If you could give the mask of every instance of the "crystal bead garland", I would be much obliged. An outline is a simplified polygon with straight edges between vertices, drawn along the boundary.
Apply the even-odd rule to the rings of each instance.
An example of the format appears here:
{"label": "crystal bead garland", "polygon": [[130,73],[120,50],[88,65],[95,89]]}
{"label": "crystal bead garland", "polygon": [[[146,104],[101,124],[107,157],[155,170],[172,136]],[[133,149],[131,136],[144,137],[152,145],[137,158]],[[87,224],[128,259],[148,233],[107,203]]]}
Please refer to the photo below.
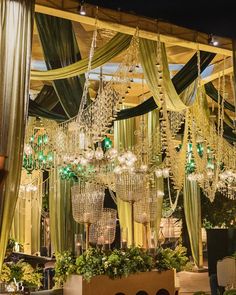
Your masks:
{"label": "crystal bead garland", "polygon": [[76,222],[81,223],[86,225],[86,250],[89,246],[89,233],[91,224],[95,223],[101,218],[102,214],[104,199],[105,195],[105,191],[104,187],[98,184],[80,181],[79,183],[71,187],[72,205],[72,211],[73,217]]}
{"label": "crystal bead garland", "polygon": [[138,63],[138,48],[139,46],[137,32],[132,39],[129,47],[124,57],[117,70],[110,81],[106,83],[106,84],[99,92],[94,102],[87,107],[83,112],[82,116],[82,120],[86,126],[89,126],[88,131],[91,136],[93,142],[101,141],[105,134],[110,128],[111,124],[116,117],[119,111],[123,101],[128,92],[131,87],[133,80],[132,76],[136,70],[136,66]]}
{"label": "crystal bead garland", "polygon": [[162,153],[164,150],[166,154],[166,158],[165,162],[166,168],[169,168],[170,177],[173,183],[176,190],[181,190],[183,186],[185,174],[186,153],[187,149],[188,135],[188,125],[189,123],[187,114],[188,110],[184,111],[181,117],[182,119],[185,115],[185,126],[183,140],[181,149],[178,152],[176,149],[176,145],[174,140],[174,136],[176,132],[175,126],[172,132],[170,119],[171,115],[167,110],[166,104],[165,93],[165,88],[163,84],[163,71],[162,58],[161,43],[158,34],[157,41],[157,54],[156,52],[157,59],[156,66],[157,64],[158,86],[159,96],[161,104],[160,107],[160,123],[161,141],[161,145]]}
{"label": "crystal bead garland", "polygon": [[[203,103],[205,98],[201,88],[200,87],[198,97],[194,105],[190,109],[190,133],[190,138],[192,145],[192,153],[194,164],[194,169],[192,173],[187,176],[190,181],[197,181],[207,197],[212,201],[214,201],[216,191],[220,192],[225,196],[231,199],[235,198],[236,177],[235,170],[235,161],[233,161],[235,154],[234,148],[223,138],[224,105],[226,92],[225,91],[225,77],[223,74],[223,77],[218,79],[218,97],[217,108],[218,112],[217,121],[217,128],[215,125],[216,121],[212,120],[210,121],[208,116],[205,111],[198,111],[203,109]],[[200,156],[197,150],[197,138],[200,138],[203,152]],[[200,73],[200,66],[198,61],[198,73]],[[200,58],[198,52],[198,60]],[[215,115],[210,118],[215,118]]]}

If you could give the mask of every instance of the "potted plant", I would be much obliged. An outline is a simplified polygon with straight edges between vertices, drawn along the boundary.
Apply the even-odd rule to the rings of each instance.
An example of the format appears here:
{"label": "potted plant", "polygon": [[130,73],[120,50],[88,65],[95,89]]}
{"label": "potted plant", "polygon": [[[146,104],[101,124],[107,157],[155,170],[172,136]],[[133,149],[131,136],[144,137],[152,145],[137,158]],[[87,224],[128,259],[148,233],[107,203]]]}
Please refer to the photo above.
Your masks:
{"label": "potted plant", "polygon": [[39,288],[41,286],[42,274],[39,269],[34,269],[30,264],[23,261],[24,260],[20,260],[16,262],[10,261],[12,262],[6,262],[3,264],[2,271],[0,275],[0,282],[4,283],[7,290],[8,291],[17,291],[20,289],[28,288],[32,289],[30,290]]}

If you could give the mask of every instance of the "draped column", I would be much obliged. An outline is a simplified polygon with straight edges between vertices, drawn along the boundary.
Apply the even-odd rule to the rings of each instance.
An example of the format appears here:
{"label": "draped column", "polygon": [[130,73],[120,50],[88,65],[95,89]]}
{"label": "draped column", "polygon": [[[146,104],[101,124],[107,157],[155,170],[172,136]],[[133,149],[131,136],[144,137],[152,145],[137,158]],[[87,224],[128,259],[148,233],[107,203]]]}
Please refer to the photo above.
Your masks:
{"label": "draped column", "polygon": [[82,230],[82,226],[75,222],[72,215],[71,190],[72,181],[65,180],[61,180],[59,174],[58,169],[55,169],[50,172],[49,185],[50,188],[49,193],[49,207],[50,225],[50,229],[52,245],[53,252],[61,252],[66,250],[73,251],[74,243],[74,235]]}
{"label": "draped column", "polygon": [[5,168],[8,172],[5,184],[1,189],[0,194],[1,205],[0,218],[0,270],[4,257],[17,199],[21,172],[24,137],[29,91],[30,64],[32,39],[34,8],[34,0],[9,1],[3,0],[0,3],[0,61],[1,59],[0,67],[0,154],[5,154],[7,157]]}
{"label": "draped column", "polygon": [[203,252],[202,247],[201,224],[201,208],[200,189],[196,182],[192,181],[190,182],[186,177],[185,180],[183,193],[184,203],[184,209],[187,227],[188,232],[190,240],[191,249],[194,262],[199,268],[203,267]]}

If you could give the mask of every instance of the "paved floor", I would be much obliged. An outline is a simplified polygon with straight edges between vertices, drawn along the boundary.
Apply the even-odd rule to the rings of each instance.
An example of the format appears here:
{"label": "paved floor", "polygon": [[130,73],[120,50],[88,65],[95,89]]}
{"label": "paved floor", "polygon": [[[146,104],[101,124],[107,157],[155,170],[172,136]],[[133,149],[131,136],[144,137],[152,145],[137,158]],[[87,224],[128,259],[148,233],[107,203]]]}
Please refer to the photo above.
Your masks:
{"label": "paved floor", "polygon": [[208,292],[206,293],[210,294],[210,289],[208,273],[207,271],[198,273],[199,272],[193,272],[183,271],[178,273],[177,274],[177,283],[179,284],[180,288],[180,295],[190,295],[194,293],[194,292],[201,291]]}

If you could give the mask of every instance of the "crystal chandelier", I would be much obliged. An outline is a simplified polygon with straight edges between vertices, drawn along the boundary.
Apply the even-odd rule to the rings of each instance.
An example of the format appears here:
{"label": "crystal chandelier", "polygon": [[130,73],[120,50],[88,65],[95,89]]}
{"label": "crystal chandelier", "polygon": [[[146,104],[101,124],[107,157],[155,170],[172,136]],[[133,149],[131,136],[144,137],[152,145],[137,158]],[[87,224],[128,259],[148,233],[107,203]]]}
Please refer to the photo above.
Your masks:
{"label": "crystal chandelier", "polygon": [[148,185],[148,179],[146,171],[147,167],[142,165],[138,167],[134,165],[136,164],[137,158],[131,151],[129,151],[122,154],[118,157],[119,165],[113,170],[116,175],[115,182],[116,192],[117,196],[122,200],[130,203],[131,209],[131,226],[132,224],[131,233],[131,244],[134,245],[134,203],[138,201],[143,198],[146,192]]}
{"label": "crystal chandelier", "polygon": [[95,223],[91,225],[90,233],[89,238],[90,243],[101,245],[108,245],[110,249],[110,245],[114,242],[115,238],[116,228],[117,210],[109,208],[104,208],[102,212],[101,218]]}
{"label": "crystal chandelier", "polygon": [[157,217],[157,205],[158,191],[152,187],[151,191],[147,190],[146,196],[145,194],[142,199],[134,203],[134,221],[143,225],[144,229],[144,248],[148,248],[149,244],[148,239],[148,224],[153,223],[156,221]]}
{"label": "crystal chandelier", "polygon": [[81,223],[86,225],[86,250],[89,246],[89,236],[90,228],[91,224],[95,223],[101,218],[102,214],[104,199],[105,195],[105,191],[104,187],[96,183],[80,181],[79,183],[71,187],[72,211],[73,217],[76,222]]}

